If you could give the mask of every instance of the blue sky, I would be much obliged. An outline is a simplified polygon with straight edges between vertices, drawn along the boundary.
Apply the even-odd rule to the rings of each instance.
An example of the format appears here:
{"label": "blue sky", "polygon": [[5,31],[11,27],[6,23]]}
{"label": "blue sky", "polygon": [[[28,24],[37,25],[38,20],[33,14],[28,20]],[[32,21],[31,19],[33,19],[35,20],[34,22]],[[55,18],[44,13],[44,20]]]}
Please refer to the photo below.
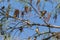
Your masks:
{"label": "blue sky", "polygon": [[[36,26],[33,26],[32,29],[34,29],[34,30],[32,30],[28,28],[25,28],[23,33],[21,33],[21,35],[19,36],[19,31],[15,30],[14,31],[12,35],[13,38],[13,35],[14,35],[15,31],[17,31],[17,33],[16,32],[15,38],[19,36],[19,38],[20,38],[22,39],[26,37],[27,38],[29,36],[33,35],[35,33],[35,28],[36,28]],[[44,3],[44,0],[42,0],[40,5],[41,10],[43,10],[42,6],[43,7],[43,4],[45,4],[44,10],[47,10],[47,12],[52,12],[52,14],[55,14],[52,12],[55,7],[58,3],[57,2],[53,2],[53,4],[52,3],[48,1]],[[24,6],[25,4],[24,3],[17,2],[15,0],[12,1],[12,0],[11,1],[10,3],[11,3],[11,12],[10,12],[10,15],[12,15],[13,17],[14,9],[18,9],[21,10],[21,11],[24,10]],[[35,14],[35,11],[34,10],[31,13],[33,16],[28,17],[30,15],[28,14],[25,16],[25,19],[29,19],[31,21],[36,23],[43,23],[43,21],[39,19],[38,17],[36,17],[37,15],[34,15]],[[60,25],[60,21],[59,22],[60,18],[59,19],[60,15],[59,15],[56,23],[53,22],[53,19],[51,17],[50,22],[49,22],[50,24],[54,24],[54,25]],[[44,27],[43,26],[39,28],[40,30],[39,30],[40,32],[45,32],[48,31],[48,28],[47,27]],[[2,2],[2,3],[0,3],[0,7],[4,5],[7,8],[8,5],[6,1],[4,3]],[[51,31],[53,32],[54,31],[60,32],[60,29],[52,28]],[[36,8],[36,5],[34,4],[36,2],[36,0],[33,1],[33,3],[34,5],[33,5]],[[42,37],[41,38],[38,37],[38,39],[37,40],[41,40]],[[11,26],[15,26],[11,24]],[[0,38],[0,40],[3,40]],[[19,26],[20,24],[18,25]],[[27,18],[26,17],[27,17]],[[10,19],[11,20],[11,19]],[[9,24],[8,24],[9,25]],[[21,37],[22,37],[22,38]]]}

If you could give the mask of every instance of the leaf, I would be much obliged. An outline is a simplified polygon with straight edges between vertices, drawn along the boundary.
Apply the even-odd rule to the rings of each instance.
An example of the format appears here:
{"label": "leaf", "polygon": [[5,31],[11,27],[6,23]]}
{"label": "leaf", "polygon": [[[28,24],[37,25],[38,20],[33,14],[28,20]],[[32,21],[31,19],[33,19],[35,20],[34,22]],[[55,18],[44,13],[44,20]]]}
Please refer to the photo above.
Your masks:
{"label": "leaf", "polygon": [[49,12],[47,15],[47,21],[46,19],[47,23],[50,19],[51,15]]}
{"label": "leaf", "polygon": [[2,24],[0,22],[0,27],[2,27]]}
{"label": "leaf", "polygon": [[54,20],[55,23],[57,19],[57,13],[55,13],[53,18]]}
{"label": "leaf", "polygon": [[39,28],[37,27],[35,31],[36,31],[37,34],[39,32]]}
{"label": "leaf", "polygon": [[2,6],[1,9],[4,9],[5,7],[6,6]]}
{"label": "leaf", "polygon": [[16,2],[19,2],[19,0],[16,0]]}
{"label": "leaf", "polygon": [[48,12],[46,11],[40,11],[41,13],[41,17],[42,17]]}
{"label": "leaf", "polygon": [[18,17],[19,19],[19,10],[17,9],[15,9],[14,14],[14,18]]}
{"label": "leaf", "polygon": [[40,13],[40,6],[38,6],[38,10]]}
{"label": "leaf", "polygon": [[0,31],[2,31],[2,26],[4,25],[0,23]]}
{"label": "leaf", "polygon": [[28,37],[28,40],[31,40],[31,37]]}
{"label": "leaf", "polygon": [[27,2],[30,0],[18,0],[25,5],[27,5]]}
{"label": "leaf", "polygon": [[22,26],[19,28],[20,32],[24,31],[23,30],[23,27]]}
{"label": "leaf", "polygon": [[32,4],[32,0],[30,0],[31,5]]}
{"label": "leaf", "polygon": [[27,13],[29,9],[28,6],[24,6],[26,7],[24,8],[26,13]]}
{"label": "leaf", "polygon": [[21,16],[23,19],[24,15],[24,11],[22,11]]}
{"label": "leaf", "polygon": [[10,0],[7,0],[7,2],[10,2]]}
{"label": "leaf", "polygon": [[6,14],[7,20],[9,16],[9,13],[7,11]]}
{"label": "leaf", "polygon": [[34,40],[37,40],[37,36],[34,36]]}
{"label": "leaf", "polygon": [[1,35],[4,35],[4,31],[1,31]]}
{"label": "leaf", "polygon": [[29,11],[31,12],[32,11],[32,7],[29,7]]}
{"label": "leaf", "polygon": [[44,0],[47,1],[49,0]]}
{"label": "leaf", "polygon": [[37,0],[36,6],[37,5],[40,3],[40,0]]}

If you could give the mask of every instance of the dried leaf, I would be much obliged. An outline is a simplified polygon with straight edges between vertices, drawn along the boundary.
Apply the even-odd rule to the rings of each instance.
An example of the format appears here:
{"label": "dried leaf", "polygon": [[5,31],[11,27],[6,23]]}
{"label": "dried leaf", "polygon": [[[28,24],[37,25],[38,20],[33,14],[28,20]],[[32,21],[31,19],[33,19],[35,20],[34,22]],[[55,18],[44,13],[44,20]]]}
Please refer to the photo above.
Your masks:
{"label": "dried leaf", "polygon": [[2,24],[0,22],[0,27],[2,27]]}
{"label": "dried leaf", "polygon": [[23,27],[22,26],[19,28],[20,32],[24,31],[23,30]]}
{"label": "dried leaf", "polygon": [[0,24],[0,30],[2,30],[2,24]]}
{"label": "dried leaf", "polygon": [[15,20],[16,19],[16,15],[14,15]]}
{"label": "dried leaf", "polygon": [[41,13],[41,17],[42,17],[48,12],[46,11],[40,11]]}
{"label": "dried leaf", "polygon": [[40,0],[37,0],[36,6],[37,5],[40,3]]}
{"label": "dried leaf", "polygon": [[4,9],[6,7],[4,6],[3,5],[1,9]]}
{"label": "dried leaf", "polygon": [[28,40],[31,40],[31,37],[28,37]]}
{"label": "dried leaf", "polygon": [[38,10],[40,13],[40,6],[38,6]]}
{"label": "dried leaf", "polygon": [[48,22],[50,20],[51,14],[49,13],[48,12],[46,21]]}
{"label": "dried leaf", "polygon": [[15,19],[17,16],[19,19],[19,10],[17,9],[15,9],[14,14]]}
{"label": "dried leaf", "polygon": [[24,10],[21,14],[22,18],[24,15]]}
{"label": "dried leaf", "polygon": [[37,36],[34,36],[34,40],[37,40]]}
{"label": "dried leaf", "polygon": [[32,7],[30,7],[29,9],[30,13],[32,11]]}
{"label": "dried leaf", "polygon": [[57,13],[55,13],[53,18],[54,20],[55,23],[57,19]]}
{"label": "dried leaf", "polygon": [[32,4],[32,0],[30,0],[31,5]]}
{"label": "dried leaf", "polygon": [[38,26],[35,31],[36,31],[37,34],[39,31]]}
{"label": "dried leaf", "polygon": [[10,0],[7,0],[7,2],[10,2]]}
{"label": "dried leaf", "polygon": [[8,10],[12,9],[11,8],[11,4],[8,5]]}
{"label": "dried leaf", "polygon": [[4,35],[4,31],[1,31],[1,35]]}
{"label": "dried leaf", "polygon": [[6,14],[7,20],[9,16],[9,13],[7,11]]}
{"label": "dried leaf", "polygon": [[49,0],[44,0],[47,1]]}
{"label": "dried leaf", "polygon": [[25,6],[25,12],[27,13],[29,9],[28,10],[28,6]]}

